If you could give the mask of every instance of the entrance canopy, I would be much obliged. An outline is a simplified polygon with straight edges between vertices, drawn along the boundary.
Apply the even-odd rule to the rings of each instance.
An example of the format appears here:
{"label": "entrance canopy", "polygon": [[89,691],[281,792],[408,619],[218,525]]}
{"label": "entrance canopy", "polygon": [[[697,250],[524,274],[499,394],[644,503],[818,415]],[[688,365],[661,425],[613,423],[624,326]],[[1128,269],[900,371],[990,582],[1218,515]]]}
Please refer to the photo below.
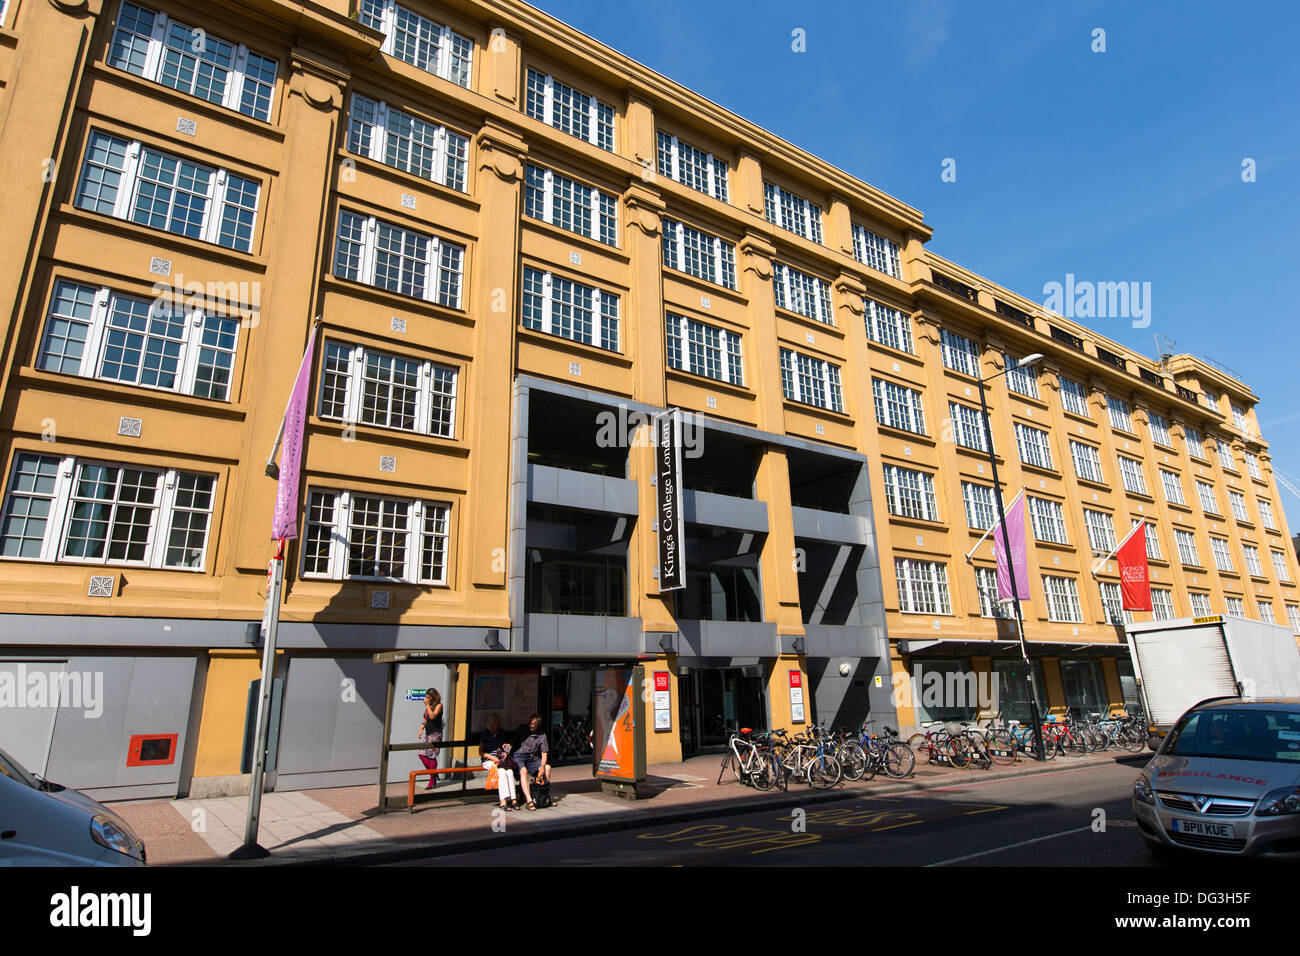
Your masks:
{"label": "entrance canopy", "polygon": [[[938,639],[934,640],[899,640],[899,651],[905,656],[956,657],[987,656],[1020,658],[1020,642],[1004,640],[981,640]],[[1028,640],[1026,644],[1031,657],[1053,656],[1070,657],[1111,657],[1127,659],[1129,655],[1128,643],[1102,643],[1056,642]]]}

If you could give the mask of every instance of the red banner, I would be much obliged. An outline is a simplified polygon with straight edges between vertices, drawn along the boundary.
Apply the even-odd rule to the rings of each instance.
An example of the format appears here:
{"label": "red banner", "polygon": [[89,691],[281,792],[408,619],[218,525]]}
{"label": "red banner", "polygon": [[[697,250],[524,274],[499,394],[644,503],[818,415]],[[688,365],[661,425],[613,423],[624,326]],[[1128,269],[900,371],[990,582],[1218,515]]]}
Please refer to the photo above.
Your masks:
{"label": "red banner", "polygon": [[1141,522],[1116,551],[1120,575],[1121,605],[1124,610],[1137,611],[1152,611],[1145,533],[1145,522]]}

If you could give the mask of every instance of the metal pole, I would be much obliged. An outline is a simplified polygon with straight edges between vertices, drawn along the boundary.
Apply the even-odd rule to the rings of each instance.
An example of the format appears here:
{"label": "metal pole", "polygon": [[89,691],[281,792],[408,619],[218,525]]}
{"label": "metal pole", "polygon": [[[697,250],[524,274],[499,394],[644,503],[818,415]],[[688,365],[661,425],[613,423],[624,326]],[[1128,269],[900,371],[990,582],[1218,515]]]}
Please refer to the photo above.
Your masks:
{"label": "metal pole", "polygon": [[246,822],[244,844],[229,854],[229,858],[234,860],[262,858],[269,856],[269,852],[257,843],[269,734],[270,711],[276,661],[275,661],[280,599],[283,583],[285,539],[280,539],[272,565],[272,580],[269,596],[270,612],[262,659],[260,694],[256,722],[254,763]]}
{"label": "metal pole", "polygon": [[981,406],[987,453],[990,462],[1002,539],[1007,561],[1022,656],[1026,669],[1031,717],[1033,723],[1035,758],[1042,761],[1045,757],[1040,714],[1038,707],[1036,685],[1026,643],[1015,569],[1011,564],[1012,560],[1001,488],[993,445],[986,398],[985,381],[982,377],[979,382]]}

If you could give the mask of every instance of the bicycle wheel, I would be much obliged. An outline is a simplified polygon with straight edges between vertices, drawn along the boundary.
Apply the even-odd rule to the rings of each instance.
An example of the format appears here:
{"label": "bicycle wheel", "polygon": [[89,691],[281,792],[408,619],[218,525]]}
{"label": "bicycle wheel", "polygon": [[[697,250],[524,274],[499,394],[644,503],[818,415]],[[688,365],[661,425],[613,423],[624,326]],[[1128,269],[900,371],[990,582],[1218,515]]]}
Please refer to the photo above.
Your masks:
{"label": "bicycle wheel", "polygon": [[914,755],[916,760],[922,760],[927,763],[931,761],[932,749],[928,735],[920,733],[917,733],[908,738],[907,746]]}
{"label": "bicycle wheel", "polygon": [[772,761],[763,754],[755,752],[749,760],[750,765],[747,771],[748,782],[757,790],[767,791],[776,785],[778,775],[774,769]]}
{"label": "bicycle wheel", "polygon": [[915,753],[904,744],[896,741],[885,746],[881,752],[883,769],[889,777],[899,779],[907,777],[913,773],[915,766]]}
{"label": "bicycle wheel", "polygon": [[971,756],[968,744],[961,737],[950,737],[945,744],[945,751],[953,767],[960,769],[964,769],[970,766]]}
{"label": "bicycle wheel", "polygon": [[1120,731],[1117,738],[1120,747],[1124,750],[1131,753],[1139,753],[1146,748],[1146,734],[1133,728],[1125,728]]}
{"label": "bicycle wheel", "polygon": [[986,737],[986,745],[989,756],[992,761],[1000,765],[1007,765],[1016,762],[1016,744],[1010,733],[1005,730],[990,730]]}
{"label": "bicycle wheel", "polygon": [[806,771],[806,777],[809,784],[813,789],[825,790],[835,786],[842,780],[843,772],[840,763],[832,756],[828,754],[819,754],[809,761]]}
{"label": "bicycle wheel", "polygon": [[869,773],[868,780],[875,775],[874,767],[869,768],[870,763],[866,753],[860,744],[855,741],[847,741],[841,747],[837,756],[842,766],[844,777],[849,780],[859,780]]}
{"label": "bicycle wheel", "polygon": [[1061,744],[1065,753],[1070,756],[1083,757],[1088,751],[1087,743],[1084,737],[1079,731],[1067,730],[1062,735],[1061,740]]}

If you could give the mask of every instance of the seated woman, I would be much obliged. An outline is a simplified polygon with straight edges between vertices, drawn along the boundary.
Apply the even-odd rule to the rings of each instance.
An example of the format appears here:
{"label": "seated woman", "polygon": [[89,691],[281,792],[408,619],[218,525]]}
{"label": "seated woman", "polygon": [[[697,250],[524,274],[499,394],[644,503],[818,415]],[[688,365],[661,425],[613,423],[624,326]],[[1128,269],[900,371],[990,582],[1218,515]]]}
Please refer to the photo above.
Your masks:
{"label": "seated woman", "polygon": [[513,811],[518,808],[517,794],[514,773],[515,763],[510,757],[511,748],[506,735],[501,729],[501,723],[498,715],[494,714],[489,718],[488,728],[480,733],[480,750],[484,769],[489,771],[495,767],[498,772],[497,784],[500,808]]}

